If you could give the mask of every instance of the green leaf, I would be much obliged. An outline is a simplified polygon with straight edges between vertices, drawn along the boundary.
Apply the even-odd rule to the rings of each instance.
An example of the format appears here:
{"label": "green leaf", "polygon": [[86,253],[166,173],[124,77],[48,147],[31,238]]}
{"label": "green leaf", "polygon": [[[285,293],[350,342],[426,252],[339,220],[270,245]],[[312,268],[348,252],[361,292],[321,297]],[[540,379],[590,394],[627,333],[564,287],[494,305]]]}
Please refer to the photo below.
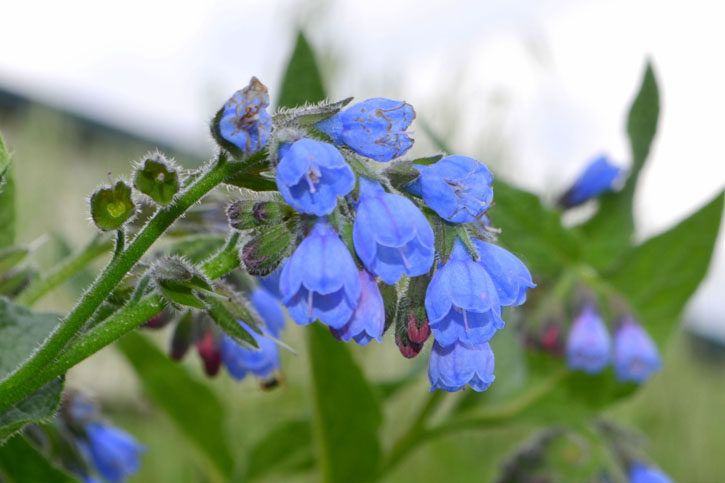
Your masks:
{"label": "green leaf", "polygon": [[585,246],[585,256],[591,265],[600,270],[617,265],[618,258],[629,248],[634,227],[632,204],[639,175],[644,165],[650,150],[651,144],[656,133],[659,113],[659,92],[652,66],[649,62],[646,67],[640,89],[630,109],[627,124],[627,132],[629,137],[632,157],[632,165],[626,184],[620,192],[607,194],[601,197],[599,211],[581,227],[588,240]]}
{"label": "green leaf", "polygon": [[226,479],[233,473],[234,461],[226,441],[225,428],[226,420],[225,409],[210,388],[190,375],[184,366],[172,361],[145,337],[133,331],[118,341],[118,346],[134,368],[145,389],[145,394],[162,410],[167,413],[170,418],[204,458]]}
{"label": "green leaf", "polygon": [[4,176],[8,169],[10,165],[10,155],[4,143],[2,136],[0,134],[0,184],[2,181]]}
{"label": "green leaf", "polygon": [[563,265],[569,265],[578,259],[580,251],[580,240],[576,233],[562,226],[559,213],[544,206],[536,195],[514,187],[496,179],[494,183],[495,204],[489,213],[493,226],[500,228],[502,232],[499,237],[501,243],[524,261],[527,266],[535,273],[552,278],[559,273]]}
{"label": "green leaf", "polygon": [[52,416],[57,410],[60,404],[63,387],[63,378],[56,378],[40,388],[40,389],[16,403],[8,409],[0,414],[0,443],[21,429],[26,424],[46,420]]}
{"label": "green leaf", "polygon": [[375,470],[380,460],[381,449],[376,435],[383,419],[380,404],[358,365],[354,361],[345,344],[336,341],[325,326],[318,323],[308,327],[307,331],[309,354],[312,371],[315,410],[314,433],[318,451],[317,457],[323,482],[352,482],[371,481],[375,475]]}
{"label": "green leaf", "polygon": [[326,96],[324,87],[314,54],[308,42],[303,33],[299,31],[295,47],[284,75],[277,107],[295,107],[324,100]]}
{"label": "green leaf", "polygon": [[43,455],[24,438],[18,435],[7,441],[4,446],[0,447],[0,473],[2,481],[10,483],[41,482],[49,482],[58,483],[79,481],[53,466]]}
{"label": "green leaf", "polygon": [[722,192],[706,205],[671,229],[642,243],[625,256],[621,268],[608,277],[610,282],[631,304],[636,316],[661,347],[673,330],[685,305],[706,274],[721,222],[725,192]]}
{"label": "green leaf", "polygon": [[314,462],[311,441],[312,443],[311,424],[308,419],[296,419],[285,422],[268,432],[265,437],[252,448],[248,456],[248,466],[246,474],[246,480],[257,479],[270,473],[293,472],[303,467],[312,466]]}
{"label": "green leaf", "polygon": [[[6,379],[36,348],[59,323],[59,318],[56,314],[42,313],[35,313],[26,308],[0,296],[0,380]],[[0,442],[18,430],[26,423],[46,419],[53,415],[59,404],[62,387],[62,380],[56,379],[0,414]]]}
{"label": "green leaf", "polygon": [[[3,178],[0,182],[0,248],[9,247],[15,243],[16,230],[15,225],[16,214],[15,211],[15,186],[13,174],[13,169],[7,169]],[[3,147],[0,147],[1,152]]]}

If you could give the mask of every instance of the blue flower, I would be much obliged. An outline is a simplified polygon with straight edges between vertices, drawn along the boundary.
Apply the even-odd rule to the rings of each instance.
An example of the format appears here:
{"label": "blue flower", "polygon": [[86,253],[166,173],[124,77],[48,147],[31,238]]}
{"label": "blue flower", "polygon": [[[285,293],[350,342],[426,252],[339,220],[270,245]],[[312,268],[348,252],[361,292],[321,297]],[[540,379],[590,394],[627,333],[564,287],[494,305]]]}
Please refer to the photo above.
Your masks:
{"label": "blue flower", "polygon": [[402,101],[398,101],[382,98],[373,98],[356,104],[332,117],[317,124],[317,128],[329,135],[337,145],[346,145],[359,154],[377,161],[387,161],[403,155],[412,147],[413,141],[406,130],[415,118],[415,112],[412,106]]}
{"label": "blue flower", "polygon": [[374,276],[366,270],[360,271],[361,289],[360,297],[357,302],[357,306],[349,321],[340,329],[331,329],[334,336],[340,340],[347,342],[353,339],[361,346],[367,345],[370,341],[374,339],[381,343],[385,324],[385,311],[383,299]]}
{"label": "blue flower", "polygon": [[431,330],[437,342],[443,346],[449,346],[458,341],[468,344],[482,344],[489,341],[496,331],[505,325],[501,317],[501,308],[494,283],[485,269],[473,260],[461,242],[457,239],[448,262],[437,270],[426,290],[425,305]]}
{"label": "blue flower", "polygon": [[283,296],[282,301],[287,306],[290,317],[298,324],[305,325],[318,319],[326,325],[338,329],[345,325],[353,314],[361,293],[361,284],[359,274],[351,255],[336,233],[326,220],[320,219],[308,236],[304,239],[284,266],[280,280],[280,289]]}
{"label": "blue flower", "polygon": [[451,392],[460,390],[467,384],[474,390],[478,392],[486,390],[495,379],[493,372],[495,363],[494,355],[488,343],[480,344],[468,344],[459,342],[446,346],[442,345],[436,340],[433,345],[429,361],[428,374],[432,392],[438,389]]}
{"label": "blue flower", "polygon": [[481,218],[490,207],[493,199],[493,190],[490,185],[493,181],[493,176],[484,164],[466,156],[454,155],[443,158],[431,166],[414,165],[421,175],[405,188],[412,193],[421,196],[427,205],[437,213],[441,218],[454,223],[469,223]]}
{"label": "blue flower", "polygon": [[343,196],[347,194],[354,188],[355,178],[353,171],[345,161],[341,153],[332,145],[308,138],[304,138],[291,144],[282,145],[280,149],[281,158],[277,168],[276,179],[277,187],[287,203],[299,212],[320,216],[332,213],[337,203],[337,196]]}
{"label": "blue flower", "polygon": [[527,289],[535,287],[528,269],[515,255],[503,248],[496,245],[478,240],[472,240],[480,256],[479,264],[484,267],[492,279],[497,290],[499,302],[502,306],[521,305],[526,301],[526,293]]}
{"label": "blue flower", "polygon": [[566,353],[568,366],[573,370],[581,370],[591,374],[596,374],[600,372],[609,364],[611,351],[611,339],[604,323],[595,309],[592,305],[586,305],[579,314],[571,327],[567,342]]}
{"label": "blue flower", "polygon": [[584,171],[577,179],[569,190],[559,199],[559,203],[562,207],[567,208],[573,207],[581,204],[601,194],[614,188],[621,174],[625,170],[611,163],[606,155],[601,155],[590,162]]}
{"label": "blue flower", "polygon": [[643,383],[655,372],[661,368],[661,360],[656,345],[646,331],[632,319],[628,318],[620,325],[615,334],[614,343],[614,362],[617,378],[621,381],[628,381],[638,383]]}
{"label": "blue flower", "polygon": [[112,482],[120,482],[138,471],[140,464],[140,455],[146,449],[128,434],[116,428],[96,422],[91,422],[85,426],[85,432],[88,439],[85,447],[93,464],[100,475],[105,479]]}
{"label": "blue flower", "polygon": [[[249,372],[260,378],[265,378],[269,376],[280,367],[278,350],[275,342],[269,338],[258,334],[254,331],[246,324],[240,321],[240,325],[257,341],[259,349],[246,349],[235,342],[231,337],[224,335],[221,342],[221,358],[228,371],[235,379],[240,380]],[[262,327],[262,331],[266,334],[271,333]]]}
{"label": "blue flower", "polygon": [[385,192],[379,183],[360,177],[360,199],[353,228],[353,241],[356,252],[368,270],[379,276],[386,284],[395,284],[403,274],[413,277],[424,274],[431,268],[434,258],[434,234],[427,220],[421,211],[407,198]]}
{"label": "blue flower", "polygon": [[273,336],[277,337],[285,325],[285,315],[277,297],[263,288],[256,288],[251,294],[250,299],[254,308],[260,316],[266,322],[266,327]]}
{"label": "blue flower", "polygon": [[672,483],[673,480],[666,474],[657,468],[651,467],[639,462],[633,462],[629,469],[629,479],[630,483]]}
{"label": "blue flower", "polygon": [[279,287],[279,282],[282,270],[284,265],[284,260],[274,271],[267,275],[263,277],[259,277],[258,280],[263,288],[277,298],[281,300],[281,293]]}
{"label": "blue flower", "polygon": [[224,104],[219,122],[219,132],[223,138],[236,146],[246,154],[252,154],[260,150],[268,141],[272,128],[272,120],[270,115],[266,110],[269,105],[269,97],[266,88],[256,77],[252,77],[248,86],[238,91]]}

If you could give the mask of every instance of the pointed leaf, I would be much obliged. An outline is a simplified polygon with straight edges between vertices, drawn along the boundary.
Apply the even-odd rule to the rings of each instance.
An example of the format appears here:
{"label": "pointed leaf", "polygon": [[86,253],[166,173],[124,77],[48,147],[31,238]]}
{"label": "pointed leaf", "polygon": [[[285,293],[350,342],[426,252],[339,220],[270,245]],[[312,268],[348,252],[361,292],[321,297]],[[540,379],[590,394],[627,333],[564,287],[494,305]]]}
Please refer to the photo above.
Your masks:
{"label": "pointed leaf", "polygon": [[[2,180],[0,180],[0,248],[4,248],[13,245],[15,242],[15,186],[12,168],[6,170]],[[4,147],[0,147],[1,152]]]}
{"label": "pointed leaf", "polygon": [[307,328],[308,346],[312,372],[315,410],[314,433],[318,451],[317,457],[323,482],[354,482],[371,481],[374,477],[381,453],[377,433],[382,421],[380,404],[358,365],[354,361],[344,343],[336,341],[325,326],[318,323]]}
{"label": "pointed leaf", "polygon": [[164,411],[202,455],[211,463],[218,473],[228,479],[234,469],[234,461],[229,448],[226,443],[225,427],[226,421],[225,409],[210,388],[190,375],[183,365],[173,362],[145,337],[136,332],[132,332],[118,341],[118,346],[134,368],[145,389],[145,393],[160,409]]}
{"label": "pointed leaf", "polygon": [[278,107],[293,107],[324,100],[326,96],[320,73],[312,49],[303,33],[299,31],[295,47],[286,69],[280,91],[280,96],[278,102]]}
{"label": "pointed leaf", "polygon": [[24,438],[19,435],[10,439],[0,449],[0,473],[2,480],[11,483],[37,482],[70,483],[78,480],[55,467],[34,447]]}

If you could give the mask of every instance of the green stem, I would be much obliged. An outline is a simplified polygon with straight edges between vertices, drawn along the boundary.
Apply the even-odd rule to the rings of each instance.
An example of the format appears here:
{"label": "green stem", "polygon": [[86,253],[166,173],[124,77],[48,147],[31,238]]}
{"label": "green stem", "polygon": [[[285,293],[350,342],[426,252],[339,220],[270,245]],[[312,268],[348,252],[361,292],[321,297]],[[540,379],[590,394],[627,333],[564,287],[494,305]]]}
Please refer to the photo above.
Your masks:
{"label": "green stem", "polygon": [[380,476],[386,473],[399,463],[414,449],[429,440],[462,430],[468,430],[480,428],[487,428],[504,423],[520,414],[555,388],[569,373],[564,367],[552,373],[546,380],[530,389],[517,398],[500,407],[481,412],[473,416],[461,417],[449,420],[433,428],[428,429],[422,424],[414,431],[407,432],[393,447],[381,466]]}
{"label": "green stem", "polygon": [[116,241],[114,249],[114,253],[112,259],[114,261],[122,254],[125,247],[126,235],[125,229],[122,227],[117,230],[116,235]]}
{"label": "green stem", "polygon": [[80,251],[73,255],[65,259],[45,276],[32,283],[17,297],[15,301],[26,306],[31,306],[49,292],[77,273],[96,258],[108,252],[111,247],[111,241],[107,238],[101,235],[97,235]]}
{"label": "green stem", "polygon": [[[24,386],[24,391],[26,395],[38,389],[51,380],[63,374],[69,369],[139,326],[162,311],[165,305],[160,296],[155,294],[151,294],[127,305],[120,309],[100,324],[82,335],[64,352]],[[216,279],[230,272],[239,266],[239,260],[236,254],[236,243],[239,238],[238,234],[233,234],[223,249],[203,265],[202,270],[209,278]]]}
{"label": "green stem", "polygon": [[151,246],[178,217],[226,178],[244,168],[244,163],[227,163],[224,157],[220,157],[214,165],[192,184],[170,206],[160,209],[120,255],[111,262],[85,293],[76,306],[30,358],[15,372],[0,384],[0,411],[6,409],[29,393],[24,387],[31,380],[63,350],[68,342],[92,315],[115,287]]}

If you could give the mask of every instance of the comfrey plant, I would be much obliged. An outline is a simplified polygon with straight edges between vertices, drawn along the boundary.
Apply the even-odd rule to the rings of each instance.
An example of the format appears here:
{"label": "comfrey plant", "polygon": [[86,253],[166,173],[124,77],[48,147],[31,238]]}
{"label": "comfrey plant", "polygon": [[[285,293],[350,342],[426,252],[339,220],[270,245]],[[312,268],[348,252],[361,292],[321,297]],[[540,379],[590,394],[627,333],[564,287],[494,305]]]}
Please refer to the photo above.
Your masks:
{"label": "comfrey plant", "polygon": [[[659,101],[653,71],[648,67],[628,119],[632,156],[627,176],[599,159],[570,190],[562,209],[599,197],[594,214],[578,226],[562,224],[561,213],[535,195],[502,182],[479,158],[461,155],[414,156],[411,125],[417,121],[442,153],[453,153],[424,121],[435,113],[418,113],[405,101],[382,98],[328,102],[309,44],[300,36],[273,110],[266,87],[256,78],[223,103],[210,124],[218,149],[209,163],[187,170],[157,151],[140,158],[129,181],[116,179],[89,196],[91,218],[100,232],[88,245],[42,276],[26,261],[35,246],[16,246],[11,222],[0,224],[0,477],[20,481],[61,481],[62,475],[42,458],[62,427],[68,437],[58,465],[80,478],[119,481],[137,471],[144,448],[123,432],[108,425],[90,405],[76,404],[72,420],[65,402],[56,421],[66,371],[112,342],[133,368],[154,412],[164,412],[185,437],[172,440],[200,457],[178,460],[211,481],[252,480],[279,472],[315,471],[322,482],[387,479],[414,449],[439,436],[465,430],[550,425],[502,465],[499,482],[546,477],[553,481],[626,481],[657,467],[642,452],[638,437],[599,416],[601,410],[640,389],[663,364],[659,354],[685,303],[705,275],[722,211],[722,194],[671,230],[634,246],[631,200],[655,132]],[[186,365],[173,362],[197,351],[206,375],[258,381],[262,388],[287,387],[266,400],[261,416],[245,418],[233,391],[212,390]],[[109,263],[66,315],[32,311],[33,303],[107,252]],[[372,383],[352,352],[378,353],[374,347],[394,344],[406,359],[429,359],[385,366],[386,376]],[[0,142],[0,220],[12,220],[14,183],[8,150]],[[297,364],[286,378],[287,343],[309,364],[309,377],[299,377]],[[166,330],[171,358],[160,351],[138,328]],[[39,477],[11,464],[21,456],[46,473]],[[232,434],[262,434],[259,440],[229,445]],[[271,419],[277,425],[265,431],[248,430]],[[145,462],[160,453],[143,437],[149,449]],[[307,350],[300,350],[295,334],[303,334]],[[386,434],[400,435],[388,444],[379,438]],[[425,457],[415,464],[434,464],[438,459]],[[474,472],[487,463],[476,455]],[[401,412],[382,407],[394,400]]]}

